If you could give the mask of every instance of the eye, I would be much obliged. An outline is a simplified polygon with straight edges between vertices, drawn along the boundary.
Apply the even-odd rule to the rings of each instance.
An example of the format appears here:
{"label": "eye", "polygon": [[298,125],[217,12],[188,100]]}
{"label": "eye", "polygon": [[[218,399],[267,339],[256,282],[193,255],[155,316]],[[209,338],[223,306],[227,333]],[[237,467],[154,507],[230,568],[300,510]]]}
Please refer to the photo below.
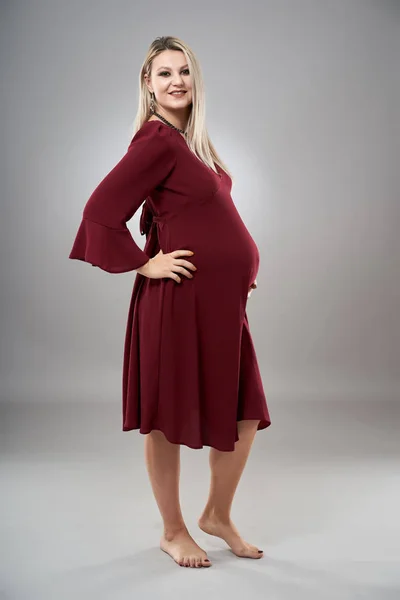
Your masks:
{"label": "eye", "polygon": [[[163,71],[159,73],[160,76],[164,76],[162,75],[167,74],[168,76],[169,72],[167,71]],[[190,74],[189,69],[187,68],[182,71],[185,72],[188,74]]]}

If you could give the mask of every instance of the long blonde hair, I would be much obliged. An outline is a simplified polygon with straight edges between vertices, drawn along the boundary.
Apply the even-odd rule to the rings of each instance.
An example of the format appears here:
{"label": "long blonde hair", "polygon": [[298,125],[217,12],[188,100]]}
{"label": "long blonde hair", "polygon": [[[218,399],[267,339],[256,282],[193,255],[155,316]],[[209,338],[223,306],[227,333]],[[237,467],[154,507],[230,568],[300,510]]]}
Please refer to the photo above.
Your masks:
{"label": "long blonde hair", "polygon": [[205,95],[203,79],[199,63],[190,47],[177,37],[171,36],[157,37],[151,44],[141,68],[139,76],[139,105],[133,128],[133,136],[151,116],[150,108],[151,96],[146,84],[144,76],[146,73],[150,78],[153,58],[165,50],[176,50],[184,53],[192,79],[192,109],[188,122],[186,140],[190,149],[196,156],[217,173],[215,166],[217,164],[232,177],[230,172],[217,153],[208,135],[205,123]]}

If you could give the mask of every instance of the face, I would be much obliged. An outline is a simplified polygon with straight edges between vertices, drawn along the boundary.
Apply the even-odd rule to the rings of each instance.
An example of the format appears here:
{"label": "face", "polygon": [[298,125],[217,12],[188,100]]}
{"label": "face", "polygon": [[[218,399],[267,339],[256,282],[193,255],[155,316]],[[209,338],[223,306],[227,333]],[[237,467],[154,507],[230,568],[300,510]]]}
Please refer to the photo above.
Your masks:
{"label": "face", "polygon": [[[191,76],[184,53],[182,51],[166,50],[156,56],[153,60],[150,79],[145,75],[146,84],[150,92],[154,92],[157,105],[155,110],[166,118],[170,117],[184,125],[190,115],[192,99],[192,85]],[[176,90],[184,90],[184,94],[176,95],[171,93]]]}

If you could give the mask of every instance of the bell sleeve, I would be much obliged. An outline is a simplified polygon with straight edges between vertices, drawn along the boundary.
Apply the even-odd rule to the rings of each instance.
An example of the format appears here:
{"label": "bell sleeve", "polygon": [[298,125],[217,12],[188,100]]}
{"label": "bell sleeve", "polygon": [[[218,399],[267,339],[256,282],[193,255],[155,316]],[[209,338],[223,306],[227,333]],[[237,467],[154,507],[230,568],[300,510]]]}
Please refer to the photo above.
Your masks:
{"label": "bell sleeve", "polygon": [[83,210],[82,218],[69,258],[87,262],[110,273],[118,273],[132,271],[144,265],[150,258],[134,241],[126,224],[133,216],[150,193],[167,178],[175,165],[176,158],[169,132],[163,125],[154,123],[137,131],[130,144],[125,155],[97,186],[89,198]]}

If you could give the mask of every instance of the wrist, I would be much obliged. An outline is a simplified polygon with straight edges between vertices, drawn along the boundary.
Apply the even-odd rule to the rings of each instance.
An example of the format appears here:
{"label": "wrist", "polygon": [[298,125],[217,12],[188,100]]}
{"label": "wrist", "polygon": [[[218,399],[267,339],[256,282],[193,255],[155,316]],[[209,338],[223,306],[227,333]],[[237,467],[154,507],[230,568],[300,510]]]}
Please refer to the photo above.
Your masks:
{"label": "wrist", "polygon": [[151,258],[147,260],[148,261],[136,269],[136,271],[140,274],[145,275],[148,269],[148,268]]}

